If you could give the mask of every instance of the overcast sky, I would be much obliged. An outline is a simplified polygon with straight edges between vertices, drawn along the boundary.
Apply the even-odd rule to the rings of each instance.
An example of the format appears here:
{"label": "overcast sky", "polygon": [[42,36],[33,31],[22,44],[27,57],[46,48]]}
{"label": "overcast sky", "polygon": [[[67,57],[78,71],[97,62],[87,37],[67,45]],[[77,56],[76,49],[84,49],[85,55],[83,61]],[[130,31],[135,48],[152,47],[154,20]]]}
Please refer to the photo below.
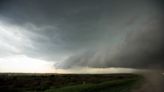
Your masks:
{"label": "overcast sky", "polygon": [[[13,68],[21,66],[21,63],[25,64],[27,63],[32,66],[41,66],[38,68],[53,68],[68,69],[76,67],[108,68],[112,67],[135,68],[139,69],[142,68],[156,68],[160,69],[164,67],[164,48],[163,44],[164,40],[163,21],[163,4],[162,0],[1,0],[0,3],[0,69],[1,72],[8,70],[9,65],[13,65]],[[46,64],[52,64],[49,66]]]}

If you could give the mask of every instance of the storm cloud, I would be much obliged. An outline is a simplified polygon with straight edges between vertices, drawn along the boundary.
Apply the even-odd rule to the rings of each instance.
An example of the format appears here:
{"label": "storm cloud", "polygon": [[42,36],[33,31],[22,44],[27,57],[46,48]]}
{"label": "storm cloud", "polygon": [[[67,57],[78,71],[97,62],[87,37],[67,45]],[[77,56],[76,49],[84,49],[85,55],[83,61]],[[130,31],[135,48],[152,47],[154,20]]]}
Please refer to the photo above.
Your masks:
{"label": "storm cloud", "polygon": [[163,68],[164,66],[163,60],[164,50],[163,42],[164,38],[163,23],[163,5],[161,0],[93,0],[28,0],[4,0],[0,2],[0,46],[0,57],[5,57],[5,56],[21,54],[29,56],[34,58],[46,60],[50,62],[54,62],[54,67],[59,68],[87,67],[95,67],[99,68],[104,67],[115,67],[138,68]]}

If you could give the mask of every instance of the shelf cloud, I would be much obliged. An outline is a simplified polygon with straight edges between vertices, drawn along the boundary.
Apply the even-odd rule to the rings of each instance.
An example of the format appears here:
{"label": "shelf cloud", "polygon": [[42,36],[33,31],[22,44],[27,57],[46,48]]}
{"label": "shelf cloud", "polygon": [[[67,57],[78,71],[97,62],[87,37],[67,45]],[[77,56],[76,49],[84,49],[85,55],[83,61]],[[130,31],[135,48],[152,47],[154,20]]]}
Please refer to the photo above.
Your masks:
{"label": "shelf cloud", "polygon": [[163,69],[164,65],[164,43],[163,18],[163,0],[95,0],[28,0],[2,0],[0,4],[0,58],[15,55],[22,55],[33,58],[47,61],[48,62],[54,62],[54,68],[62,68],[66,69],[76,67],[84,67],[103,68],[116,67],[144,69]]}

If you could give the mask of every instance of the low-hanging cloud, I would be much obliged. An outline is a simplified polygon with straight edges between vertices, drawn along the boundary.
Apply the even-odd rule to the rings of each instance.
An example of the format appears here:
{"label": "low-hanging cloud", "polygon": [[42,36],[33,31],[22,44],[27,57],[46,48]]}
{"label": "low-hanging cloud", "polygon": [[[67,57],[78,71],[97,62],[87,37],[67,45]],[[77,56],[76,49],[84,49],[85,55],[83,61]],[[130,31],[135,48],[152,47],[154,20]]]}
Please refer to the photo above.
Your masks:
{"label": "low-hanging cloud", "polygon": [[158,24],[157,27],[153,28],[151,27],[155,25],[156,24],[151,24],[147,26],[149,27],[137,31],[131,32],[130,32],[126,35],[124,40],[118,44],[113,46],[114,47],[98,47],[99,49],[94,50],[96,51],[87,51],[83,53],[76,55],[73,56],[69,58],[63,63],[61,64],[65,64],[60,67],[69,68],[76,66],[80,66],[99,67],[119,67],[134,68],[145,69],[143,68],[149,69],[147,68],[154,69],[163,69],[164,64],[163,62],[164,58],[163,57],[164,53],[162,52],[164,51],[163,44],[164,35],[163,37],[164,31],[161,29]]}
{"label": "low-hanging cloud", "polygon": [[3,56],[13,55],[17,54],[26,55],[30,57],[47,60],[48,61],[54,61],[56,68],[88,67],[118,67],[141,68],[160,68],[164,67],[163,58],[163,52],[164,48],[163,44],[164,34],[162,25],[163,21],[162,16],[163,14],[160,0],[144,0],[140,1],[132,0],[127,0],[123,1],[119,0],[96,0],[92,1],[84,0],[73,0],[69,1],[65,0],[34,0],[30,1],[22,0],[4,0],[0,5],[0,32],[1,39],[0,42],[2,45],[0,47],[0,51],[5,53],[0,53],[0,57]]}

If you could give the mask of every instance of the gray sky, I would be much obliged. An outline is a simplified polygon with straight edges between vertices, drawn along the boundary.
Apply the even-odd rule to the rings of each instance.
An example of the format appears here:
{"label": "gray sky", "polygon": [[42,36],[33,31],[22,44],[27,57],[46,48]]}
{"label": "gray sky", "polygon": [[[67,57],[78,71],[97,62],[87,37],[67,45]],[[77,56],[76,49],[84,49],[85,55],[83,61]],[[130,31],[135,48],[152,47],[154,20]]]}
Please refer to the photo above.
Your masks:
{"label": "gray sky", "polygon": [[163,45],[164,33],[162,25],[163,23],[163,4],[162,0],[1,0],[0,5],[0,58],[4,59],[3,58],[11,56],[17,56],[22,55],[31,58],[41,60],[48,62],[53,62],[54,68],[60,68],[85,67],[94,67],[98,68],[105,67],[107,68],[112,67],[139,68],[163,68],[164,64],[163,60],[164,50]]}

